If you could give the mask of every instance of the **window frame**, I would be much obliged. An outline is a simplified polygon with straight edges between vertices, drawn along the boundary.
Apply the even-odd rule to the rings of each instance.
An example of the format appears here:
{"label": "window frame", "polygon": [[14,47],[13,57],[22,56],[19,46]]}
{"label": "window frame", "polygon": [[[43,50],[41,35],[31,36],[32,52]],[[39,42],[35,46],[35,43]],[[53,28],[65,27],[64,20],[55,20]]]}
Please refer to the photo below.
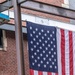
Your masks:
{"label": "window frame", "polygon": [[2,30],[2,34],[3,40],[3,45],[4,46],[0,47],[0,51],[5,50],[3,51],[7,51],[7,43],[6,32],[5,30]]}

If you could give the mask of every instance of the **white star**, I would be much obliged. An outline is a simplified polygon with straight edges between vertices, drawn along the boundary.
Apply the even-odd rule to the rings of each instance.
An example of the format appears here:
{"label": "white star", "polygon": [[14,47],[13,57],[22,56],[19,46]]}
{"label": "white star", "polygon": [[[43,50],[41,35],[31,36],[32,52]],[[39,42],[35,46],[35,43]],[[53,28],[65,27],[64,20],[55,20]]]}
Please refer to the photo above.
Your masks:
{"label": "white star", "polygon": [[49,33],[49,31],[46,32]]}
{"label": "white star", "polygon": [[42,52],[45,53],[45,51]]}
{"label": "white star", "polygon": [[40,54],[40,56],[43,56],[43,54]]}
{"label": "white star", "polygon": [[43,39],[44,39],[43,35],[42,38]]}
{"label": "white star", "polygon": [[34,48],[36,48],[36,45],[34,45]]}
{"label": "white star", "polygon": [[46,39],[45,42],[46,43],[47,43]]}
{"label": "white star", "polygon": [[43,58],[44,62],[46,59],[47,58]]}
{"label": "white star", "polygon": [[37,59],[40,59],[40,57],[37,57]]}
{"label": "white star", "polygon": [[50,50],[49,53],[50,54],[51,54]]}
{"label": "white star", "polygon": [[52,34],[50,34],[50,37],[52,37]]}
{"label": "white star", "polygon": [[45,36],[47,36],[46,32],[44,35]]}
{"label": "white star", "polygon": [[33,38],[34,41],[37,41],[35,40],[37,39]]}
{"label": "white star", "polygon": [[31,31],[32,29],[32,27],[30,26]]}
{"label": "white star", "polygon": [[52,44],[53,44],[52,40],[51,43]]}
{"label": "white star", "polygon": [[34,58],[33,54],[31,57]]}
{"label": "white star", "polygon": [[38,64],[38,67],[40,67],[40,64]]}
{"label": "white star", "polygon": [[49,61],[51,61],[51,58],[49,58]]}
{"label": "white star", "polygon": [[48,47],[50,47],[50,44],[48,44]]}
{"label": "white star", "polygon": [[30,34],[31,37],[34,35]]}
{"label": "white star", "polygon": [[54,34],[56,32],[53,31],[52,33]]}
{"label": "white star", "polygon": [[53,60],[56,62],[56,59]]}
{"label": "white star", "polygon": [[40,35],[41,35],[40,31],[39,34]]}
{"label": "white star", "polygon": [[44,68],[46,68],[46,65],[44,65]]}
{"label": "white star", "polygon": [[34,55],[37,55],[35,51]]}
{"label": "white star", "polygon": [[41,49],[42,49],[41,45],[40,48]]}
{"label": "white star", "polygon": [[45,49],[48,50],[47,46]]}
{"label": "white star", "polygon": [[55,66],[55,70],[57,67],[58,66]]}
{"label": "white star", "polygon": [[44,32],[43,28],[41,31],[42,32]]}
{"label": "white star", "polygon": [[37,31],[38,31],[38,28],[34,29]]}
{"label": "white star", "polygon": [[41,61],[41,65],[43,62],[44,61]]}
{"label": "white star", "polygon": [[39,39],[39,42],[41,42],[41,39]]}
{"label": "white star", "polygon": [[48,39],[49,40],[50,40],[49,36]]}
{"label": "white star", "polygon": [[55,38],[53,38],[53,41],[55,41]]}
{"label": "white star", "polygon": [[50,68],[52,68],[52,65],[50,65]]}
{"label": "white star", "polygon": [[33,41],[29,42],[32,44],[33,44]]}
{"label": "white star", "polygon": [[36,35],[36,38],[38,38],[38,35]]}
{"label": "white star", "polygon": [[42,45],[43,46],[45,46],[44,42]]}
{"label": "white star", "polygon": [[49,64],[48,60],[46,63]]}
{"label": "white star", "polygon": [[54,62],[52,62],[52,65],[54,65]]}
{"label": "white star", "polygon": [[36,44],[39,45],[38,41]]}
{"label": "white star", "polygon": [[48,57],[48,54],[46,54],[46,57]]}
{"label": "white star", "polygon": [[34,66],[34,63],[31,64]]}
{"label": "white star", "polygon": [[51,51],[53,51],[53,48],[51,48]]}
{"label": "white star", "polygon": [[50,56],[53,58],[54,56],[55,55]]}
{"label": "white star", "polygon": [[33,31],[33,34],[35,34],[35,31]]}
{"label": "white star", "polygon": [[36,58],[35,60],[35,64],[37,62]]}
{"label": "white star", "polygon": [[54,48],[57,46],[53,45]]}
{"label": "white star", "polygon": [[56,55],[56,52],[54,52],[54,55]]}
{"label": "white star", "polygon": [[38,52],[39,52],[38,48],[37,51]]}
{"label": "white star", "polygon": [[31,51],[33,51],[33,48],[31,48]]}

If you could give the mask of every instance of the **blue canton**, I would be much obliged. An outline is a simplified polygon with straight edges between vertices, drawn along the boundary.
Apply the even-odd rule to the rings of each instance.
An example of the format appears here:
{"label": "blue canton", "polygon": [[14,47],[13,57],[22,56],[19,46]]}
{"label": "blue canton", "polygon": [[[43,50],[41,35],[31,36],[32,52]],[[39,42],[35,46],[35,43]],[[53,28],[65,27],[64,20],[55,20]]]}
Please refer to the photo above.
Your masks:
{"label": "blue canton", "polygon": [[58,72],[57,59],[57,52],[56,37],[56,28],[54,27],[41,25],[29,22],[27,22],[27,31],[28,35],[27,33],[28,39],[28,44],[29,52],[29,56],[30,68],[36,70],[50,72]]}

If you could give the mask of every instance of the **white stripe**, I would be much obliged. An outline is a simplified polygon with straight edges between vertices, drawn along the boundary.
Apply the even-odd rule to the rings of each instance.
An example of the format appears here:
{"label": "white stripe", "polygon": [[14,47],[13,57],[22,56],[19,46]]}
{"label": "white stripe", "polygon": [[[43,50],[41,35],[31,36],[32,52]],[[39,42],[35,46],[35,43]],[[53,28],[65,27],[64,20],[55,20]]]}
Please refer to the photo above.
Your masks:
{"label": "white stripe", "polygon": [[75,75],[75,32],[73,32],[73,75]]}
{"label": "white stripe", "polygon": [[57,42],[58,40],[57,45],[57,53],[58,57],[57,55],[58,61],[58,75],[62,75],[62,71],[61,60],[61,34],[60,29],[57,29]]}
{"label": "white stripe", "polygon": [[38,71],[34,70],[34,75],[38,75]]}
{"label": "white stripe", "polygon": [[52,75],[57,75],[54,73],[52,73]]}
{"label": "white stripe", "polygon": [[47,72],[43,72],[43,75],[47,75]]}
{"label": "white stripe", "polygon": [[70,66],[69,61],[69,33],[66,29],[65,32],[65,71],[66,75],[70,75],[69,64]]}

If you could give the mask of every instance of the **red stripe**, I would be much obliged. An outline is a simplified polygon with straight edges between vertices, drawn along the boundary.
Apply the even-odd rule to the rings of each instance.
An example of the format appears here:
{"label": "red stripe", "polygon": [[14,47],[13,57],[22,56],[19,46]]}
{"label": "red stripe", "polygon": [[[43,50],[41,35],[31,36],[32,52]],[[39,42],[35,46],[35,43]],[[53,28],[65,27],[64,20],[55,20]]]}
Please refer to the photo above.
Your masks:
{"label": "red stripe", "polygon": [[52,73],[50,72],[48,72],[48,75],[52,75]]}
{"label": "red stripe", "polygon": [[54,74],[57,75],[58,75],[58,73]]}
{"label": "red stripe", "polygon": [[62,68],[62,75],[65,75],[65,33],[63,29],[59,30],[61,31],[61,60],[62,66],[61,64]]}
{"label": "red stripe", "polygon": [[43,75],[42,71],[38,71],[38,75]]}
{"label": "red stripe", "polygon": [[30,69],[30,75],[34,75],[34,70]]}
{"label": "red stripe", "polygon": [[72,33],[73,32],[69,31],[69,55],[70,61],[69,59],[70,65],[70,75],[73,75],[73,42],[72,37]]}

